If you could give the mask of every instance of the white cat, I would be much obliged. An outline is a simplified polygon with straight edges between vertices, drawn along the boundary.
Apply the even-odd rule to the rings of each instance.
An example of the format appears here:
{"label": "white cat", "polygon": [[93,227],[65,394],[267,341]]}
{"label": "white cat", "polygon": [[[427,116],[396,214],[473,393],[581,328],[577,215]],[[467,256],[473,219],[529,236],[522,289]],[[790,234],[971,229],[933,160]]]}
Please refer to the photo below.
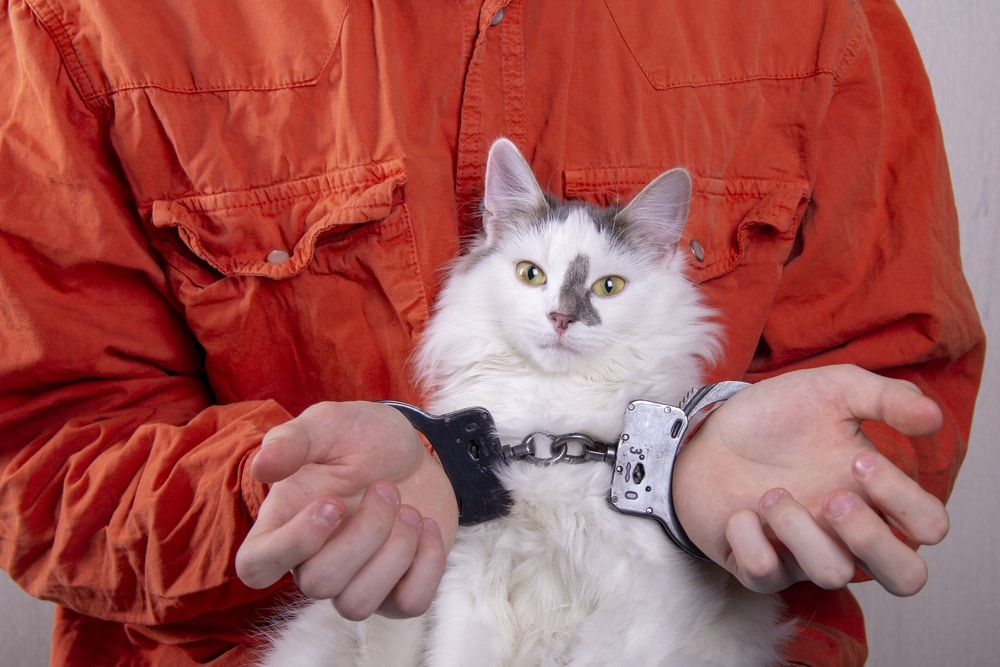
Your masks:
{"label": "white cat", "polygon": [[[415,361],[431,397],[427,410],[437,415],[479,405],[492,412],[503,442],[515,444],[531,432],[584,433],[599,441],[617,443],[625,407],[635,398],[675,404],[700,381],[700,369],[716,352],[717,325],[684,274],[684,254],[676,250],[691,196],[690,176],[680,168],[662,174],[620,211],[558,201],[544,194],[523,157],[511,142],[501,139],[492,146],[487,164],[483,233],[452,267]],[[690,667],[776,664],[776,648],[787,634],[776,598],[748,592],[718,566],[697,560],[677,549],[656,521],[619,514],[607,502],[612,468],[601,462],[543,467],[519,460],[497,471],[514,501],[508,516],[460,529],[432,608],[424,617],[399,621],[375,617],[359,623],[342,620],[329,602],[314,602],[301,609],[281,632],[264,662],[269,666],[356,665],[360,666],[627,665]]]}

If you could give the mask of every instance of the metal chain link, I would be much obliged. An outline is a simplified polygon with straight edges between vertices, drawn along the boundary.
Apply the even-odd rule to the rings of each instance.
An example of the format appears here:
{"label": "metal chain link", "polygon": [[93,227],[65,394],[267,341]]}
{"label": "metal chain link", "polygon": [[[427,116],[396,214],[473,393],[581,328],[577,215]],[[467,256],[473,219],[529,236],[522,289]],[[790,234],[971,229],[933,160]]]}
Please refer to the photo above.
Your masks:
{"label": "metal chain link", "polygon": [[[508,460],[524,460],[539,466],[547,466],[559,463],[576,464],[586,462],[613,462],[616,454],[617,445],[599,442],[587,435],[578,433],[564,434],[553,434],[541,431],[529,433],[518,445],[504,445],[504,457]],[[537,456],[536,439],[542,437],[547,438],[550,442],[550,456]]]}

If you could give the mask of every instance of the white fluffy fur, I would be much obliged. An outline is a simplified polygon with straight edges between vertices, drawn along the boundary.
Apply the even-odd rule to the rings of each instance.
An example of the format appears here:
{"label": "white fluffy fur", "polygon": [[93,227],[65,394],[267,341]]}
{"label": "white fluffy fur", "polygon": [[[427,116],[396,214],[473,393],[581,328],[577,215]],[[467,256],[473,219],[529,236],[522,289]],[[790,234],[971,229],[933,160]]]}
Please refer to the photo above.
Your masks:
{"label": "white fluffy fur", "polygon": [[[697,561],[677,550],[655,521],[619,514],[608,505],[611,469],[604,463],[542,467],[520,462],[499,471],[515,502],[508,517],[461,529],[430,613],[401,622],[376,617],[357,624],[341,619],[327,602],[311,603],[288,624],[264,663],[273,666],[353,665],[376,666],[608,665],[625,664],[694,667],[773,664],[786,629],[778,624],[780,608],[774,597],[750,593],[718,567]],[[427,409],[437,414],[478,404],[491,410],[505,441],[520,441],[529,431],[583,432],[603,440],[616,442],[627,402],[638,398],[675,403],[700,380],[700,368],[714,354],[716,330],[694,287],[683,277],[683,254],[674,252],[691,190],[685,172],[670,171],[645,189],[623,213],[651,247],[615,243],[591,221],[590,208],[561,209],[559,220],[529,225],[522,220],[544,202],[528,166],[512,144],[500,140],[492,151],[487,169],[486,234],[451,271],[417,357],[417,367],[433,398]],[[559,290],[568,265],[579,253],[589,257],[587,285],[609,274],[626,279],[626,289],[612,297],[592,297],[602,322],[592,327],[577,321],[560,337],[546,315],[559,306]],[[547,284],[533,287],[520,281],[513,267],[526,259],[545,270]],[[661,223],[649,217],[673,210]]]}

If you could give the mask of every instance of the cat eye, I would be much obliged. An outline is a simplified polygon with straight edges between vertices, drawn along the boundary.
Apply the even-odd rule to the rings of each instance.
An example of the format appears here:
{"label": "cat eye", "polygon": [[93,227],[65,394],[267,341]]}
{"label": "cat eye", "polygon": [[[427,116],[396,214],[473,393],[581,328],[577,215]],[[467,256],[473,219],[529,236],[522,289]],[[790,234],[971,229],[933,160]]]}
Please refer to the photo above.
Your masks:
{"label": "cat eye", "polygon": [[599,296],[611,296],[619,293],[624,289],[626,282],[622,277],[615,275],[601,277],[591,287],[592,292]]}
{"label": "cat eye", "polygon": [[536,265],[527,261],[522,261],[517,264],[516,269],[517,274],[522,281],[528,285],[537,286],[544,285],[547,279],[544,271]]}

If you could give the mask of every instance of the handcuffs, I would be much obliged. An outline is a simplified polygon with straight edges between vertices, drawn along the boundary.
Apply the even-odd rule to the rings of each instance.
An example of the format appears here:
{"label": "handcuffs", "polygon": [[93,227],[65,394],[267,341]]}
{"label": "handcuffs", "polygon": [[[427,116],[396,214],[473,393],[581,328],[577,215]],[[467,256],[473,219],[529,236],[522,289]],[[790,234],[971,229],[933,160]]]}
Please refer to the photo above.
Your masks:
{"label": "handcuffs", "polygon": [[[731,397],[749,385],[745,382],[725,381],[694,389],[676,406],[642,400],[631,401],[624,412],[622,432],[617,444],[600,444],[575,460],[603,460],[611,463],[612,473],[608,499],[611,506],[622,513],[653,518],[661,524],[669,538],[682,550],[696,558],[708,560],[704,553],[691,541],[679,523],[672,498],[674,464],[682,442],[699,415],[707,408]],[[461,525],[473,525],[506,515],[512,502],[509,493],[496,476],[496,467],[530,456],[530,435],[518,446],[504,445],[500,439],[492,416],[485,408],[467,408],[439,416],[431,415],[410,404],[394,401],[384,401],[404,415],[415,429],[421,432],[433,447],[455,492]],[[592,441],[585,436],[574,434],[554,437],[568,441]],[[537,459],[547,465],[562,457]]]}

